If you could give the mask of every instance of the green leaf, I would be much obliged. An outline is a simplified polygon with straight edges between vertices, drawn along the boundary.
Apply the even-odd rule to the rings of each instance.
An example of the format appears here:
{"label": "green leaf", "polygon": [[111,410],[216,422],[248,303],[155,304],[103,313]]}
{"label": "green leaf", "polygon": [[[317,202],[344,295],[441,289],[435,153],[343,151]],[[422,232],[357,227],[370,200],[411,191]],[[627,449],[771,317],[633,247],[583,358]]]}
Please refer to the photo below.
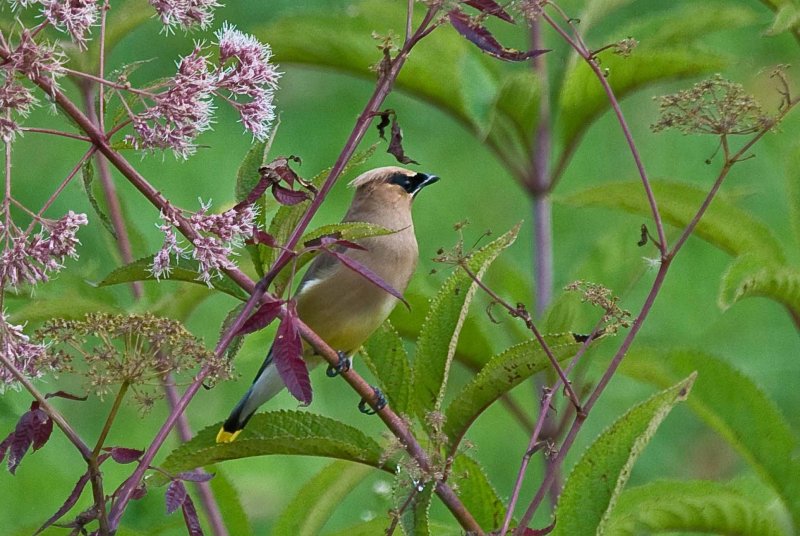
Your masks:
{"label": "green leaf", "polygon": [[796,455],[800,447],[800,440],[774,403],[751,380],[722,360],[701,352],[679,351],[667,353],[638,349],[630,354],[623,363],[621,370],[628,376],[660,386],[667,385],[690,371],[697,371],[698,378],[688,405],[740,453],[743,457],[782,498],[793,518],[796,527],[800,527],[800,463]]}
{"label": "green leaf", "polygon": [[168,293],[156,303],[152,307],[151,311],[158,316],[173,318],[185,323],[192,314],[204,301],[214,295],[213,290],[203,286],[192,286],[184,289],[180,292]]}
{"label": "green leaf", "polygon": [[464,454],[460,454],[455,458],[450,478],[456,482],[459,496],[467,510],[471,513],[482,529],[488,532],[501,526],[505,513],[505,505],[500,499],[495,489],[489,481],[482,467],[473,459]]}
{"label": "green leaf", "polygon": [[517,149],[521,154],[528,154],[536,132],[536,126],[539,121],[541,90],[541,77],[532,71],[516,72],[504,77],[492,109],[490,138],[497,140],[497,142],[516,143],[520,145]]}
{"label": "green leaf", "polygon": [[410,413],[411,395],[411,370],[409,358],[402,340],[388,320],[374,332],[361,349],[361,356],[371,371],[378,380],[381,389],[387,397],[390,404],[396,413],[403,415]]}
{"label": "green leaf", "polygon": [[800,174],[800,145],[794,144],[790,151],[791,155],[787,159],[786,174],[786,200],[788,204],[789,215],[789,219],[794,240],[794,248],[800,247],[800,180],[797,179]]}
{"label": "green leaf", "polygon": [[327,536],[372,536],[384,534],[390,523],[388,519],[384,517],[377,517],[369,521],[365,522],[328,534]]}
{"label": "green leaf", "polygon": [[278,536],[314,536],[320,534],[323,527],[347,495],[371,473],[372,469],[364,465],[341,461],[334,461],[311,479],[304,485],[280,516],[273,527],[271,534]]}
{"label": "green leaf", "polygon": [[[444,431],[451,440],[453,445],[457,445],[469,427],[482,412],[501,396],[526,379],[550,366],[548,358],[537,341],[533,339],[513,346],[493,357],[473,379],[455,397],[447,409]],[[556,358],[560,361],[572,357],[581,346],[571,333],[556,335],[546,335],[545,339]]]}
{"label": "green leaf", "polygon": [[[400,522],[403,532],[406,536],[432,536],[430,524],[430,511],[433,493],[433,485],[429,482],[422,490],[417,492],[400,516]],[[397,493],[395,499],[395,509],[400,509],[406,501],[413,490],[409,490],[407,486],[403,487],[398,486]]]}
{"label": "green leaf", "polygon": [[[448,278],[432,301],[419,336],[413,367],[413,380],[417,414],[424,419],[428,411],[439,411],[445,391],[450,367],[455,353],[458,339],[468,311],[469,305],[477,289],[477,285],[463,269],[457,268],[455,272]],[[513,243],[520,229],[519,223],[513,229],[472,254],[466,262],[471,272],[481,279],[490,265],[502,251]]]}
{"label": "green leaf", "polygon": [[103,225],[113,238],[117,240],[117,235],[109,216],[103,210],[99,204],[94,194],[92,185],[94,177],[94,170],[93,161],[90,157],[85,162],[81,168],[81,172],[83,181],[84,189],[89,202],[95,213],[100,219]]}
{"label": "green leaf", "polygon": [[[341,239],[353,241],[363,238],[388,235],[395,232],[379,225],[363,222],[342,222],[324,225],[306,233],[300,240],[301,245],[324,236],[336,235]],[[315,257],[320,254],[319,249],[301,254],[294,260],[294,270],[284,270],[274,279],[274,290],[280,296],[289,285],[292,271],[298,272]]]}
{"label": "green leaf", "polygon": [[[154,256],[149,256],[137,260],[127,265],[117,268],[96,285],[102,287],[136,281],[157,281],[150,270]],[[162,276],[160,280],[182,281],[206,286],[205,282],[198,280],[198,262],[190,259],[177,259],[169,276]],[[226,275],[224,274],[220,277],[212,277],[211,282],[213,288],[243,301],[248,297],[245,291]]]}
{"label": "green leaf", "polygon": [[745,255],[733,261],[722,277],[718,300],[720,306],[724,311],[742,299],[749,297],[765,297],[773,300],[785,306],[795,315],[800,316],[800,270],[786,266],[766,265],[760,260],[750,255]]}
{"label": "green leaf", "polygon": [[242,506],[238,492],[233,486],[226,474],[215,466],[214,468],[207,468],[216,476],[209,482],[215,499],[224,515],[224,523],[230,534],[239,535],[253,534],[248,517]]}
{"label": "green leaf", "polygon": [[590,27],[606,17],[615,10],[633,2],[633,0],[590,0],[587,4],[585,10],[580,16],[580,30],[585,33]]}
{"label": "green leaf", "polygon": [[612,33],[614,40],[632,36],[642,41],[649,50],[658,47],[680,45],[684,46],[708,34],[755,24],[760,19],[755,11],[745,6],[739,6],[729,3],[709,3],[705,3],[673,7],[663,12],[657,12],[651,15],[639,14],[632,23]]}
{"label": "green leaf", "polygon": [[[720,56],[681,46],[674,48],[637,49],[632,56],[625,58],[615,55],[603,56],[602,68],[608,73],[607,78],[617,98],[620,99],[648,85],[687,78],[719,70],[727,63]],[[559,136],[567,155],[571,154],[582,136],[595,120],[610,108],[610,102],[595,74],[584,61],[576,61],[566,71],[560,94],[559,115],[556,124],[560,126]]]}
{"label": "green leaf", "polygon": [[576,464],[566,482],[555,512],[557,522],[553,536],[603,534],[618,498],[629,478],[633,465],[662,422],[677,403],[686,399],[697,375],[693,372],[685,379],[632,408],[601,434],[587,450]]}
{"label": "green leaf", "polygon": [[46,297],[39,297],[26,303],[20,307],[15,307],[8,320],[13,323],[18,324],[30,322],[35,323],[55,318],[72,319],[83,319],[86,314],[95,312],[122,313],[123,310],[110,295],[94,295],[80,292],[80,287],[68,287],[65,292]]}
{"label": "green leaf", "polygon": [[[240,303],[228,312],[220,327],[220,339],[239,316],[245,307],[245,303]],[[230,363],[233,360],[241,348],[244,342],[244,335],[240,335],[232,338],[225,351],[225,356]]]}
{"label": "green leaf", "polygon": [[800,28],[800,7],[791,3],[786,3],[778,10],[769,29],[765,33],[770,36],[774,36],[784,32],[789,32],[796,33]]}
{"label": "green leaf", "polygon": [[[770,262],[781,263],[786,259],[782,245],[766,225],[722,196],[717,196],[695,229],[694,234],[726,252],[735,256],[751,253]],[[621,181],[607,183],[574,193],[561,200],[569,205],[579,207],[602,207],[625,211],[644,217],[650,217],[650,209],[639,181]],[[691,221],[708,193],[706,189],[687,183],[662,180],[656,180],[652,184],[662,218],[668,223],[683,228]]]}
{"label": "green leaf", "polygon": [[728,485],[709,481],[660,481],[625,490],[621,495],[605,531],[608,536],[633,536],[666,532],[698,532],[716,534],[749,534],[763,536],[789,536],[781,528],[776,518],[770,513],[765,504],[760,504]]}
{"label": "green leaf", "polygon": [[[294,411],[273,411],[256,414],[236,441],[229,443],[216,443],[215,439],[221,423],[205,428],[191,440],[172,451],[160,467],[167,472],[173,474],[228,460],[278,454],[319,456],[352,461],[382,469],[381,460],[382,449],[376,441],[348,424],[308,412]],[[163,476],[153,475],[155,484],[162,484],[167,481]],[[387,465],[393,464],[388,460]]]}
{"label": "green leaf", "polygon": [[461,57],[459,78],[463,83],[457,86],[464,104],[465,110],[480,137],[484,137],[488,133],[491,113],[498,89],[498,83],[494,74],[487,68],[484,58],[470,54],[465,54]]}

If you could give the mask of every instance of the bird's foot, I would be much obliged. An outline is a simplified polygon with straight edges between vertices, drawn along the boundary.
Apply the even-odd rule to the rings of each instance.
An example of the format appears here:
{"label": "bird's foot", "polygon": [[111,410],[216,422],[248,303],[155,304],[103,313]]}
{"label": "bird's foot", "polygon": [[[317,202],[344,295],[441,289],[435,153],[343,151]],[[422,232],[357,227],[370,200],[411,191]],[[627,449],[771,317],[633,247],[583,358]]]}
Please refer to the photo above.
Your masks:
{"label": "bird's foot", "polygon": [[337,352],[339,360],[336,365],[330,365],[327,367],[326,374],[327,376],[332,378],[337,376],[344,372],[350,370],[351,366],[351,361],[345,352],[341,351]]}
{"label": "bird's foot", "polygon": [[366,415],[372,415],[384,408],[387,404],[387,400],[381,390],[378,387],[372,386],[375,399],[373,407],[376,409],[370,408],[366,399],[362,398],[358,406],[360,412]]}

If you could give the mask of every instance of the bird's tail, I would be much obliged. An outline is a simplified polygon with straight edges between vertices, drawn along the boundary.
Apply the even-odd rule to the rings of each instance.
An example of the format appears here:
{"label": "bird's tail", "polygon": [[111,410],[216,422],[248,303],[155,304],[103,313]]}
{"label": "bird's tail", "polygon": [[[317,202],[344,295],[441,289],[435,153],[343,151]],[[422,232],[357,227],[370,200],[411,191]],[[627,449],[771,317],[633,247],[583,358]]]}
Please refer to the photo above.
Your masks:
{"label": "bird's tail", "polygon": [[237,404],[219,431],[216,438],[216,443],[226,443],[234,441],[260,406],[265,402],[275,396],[285,386],[272,361],[272,350],[270,350],[266,357],[251,386],[247,392]]}

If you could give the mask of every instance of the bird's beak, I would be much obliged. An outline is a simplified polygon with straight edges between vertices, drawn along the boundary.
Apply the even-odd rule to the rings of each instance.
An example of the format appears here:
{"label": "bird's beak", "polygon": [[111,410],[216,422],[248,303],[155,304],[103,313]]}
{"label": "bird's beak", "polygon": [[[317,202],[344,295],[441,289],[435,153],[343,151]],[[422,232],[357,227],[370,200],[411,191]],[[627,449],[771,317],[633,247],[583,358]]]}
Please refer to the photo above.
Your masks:
{"label": "bird's beak", "polygon": [[411,192],[412,197],[414,197],[425,187],[438,181],[439,177],[435,175],[422,173],[417,173],[413,178],[413,182],[414,186]]}

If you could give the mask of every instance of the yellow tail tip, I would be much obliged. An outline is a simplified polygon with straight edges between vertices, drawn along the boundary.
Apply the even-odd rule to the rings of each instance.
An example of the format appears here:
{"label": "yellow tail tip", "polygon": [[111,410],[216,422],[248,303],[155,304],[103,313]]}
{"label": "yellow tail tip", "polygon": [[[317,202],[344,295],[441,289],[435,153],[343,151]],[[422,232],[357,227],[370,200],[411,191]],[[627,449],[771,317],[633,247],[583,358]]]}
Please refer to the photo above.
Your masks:
{"label": "yellow tail tip", "polygon": [[238,430],[233,432],[229,432],[221,428],[218,433],[216,437],[216,443],[229,443],[234,441],[238,436],[242,430]]}

